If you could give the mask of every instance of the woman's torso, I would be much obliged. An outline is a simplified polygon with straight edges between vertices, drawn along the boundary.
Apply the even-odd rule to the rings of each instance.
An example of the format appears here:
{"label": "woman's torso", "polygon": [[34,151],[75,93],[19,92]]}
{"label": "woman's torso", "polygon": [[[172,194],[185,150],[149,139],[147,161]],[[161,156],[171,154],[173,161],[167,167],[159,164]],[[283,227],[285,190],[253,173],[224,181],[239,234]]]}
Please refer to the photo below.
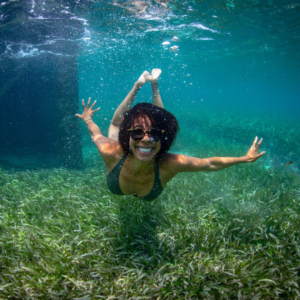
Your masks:
{"label": "woman's torso", "polygon": [[[119,177],[118,184],[119,182],[120,193],[127,195],[136,195],[140,197],[144,197],[148,195],[153,189],[156,177],[155,176],[155,161],[153,161],[153,168],[147,172],[143,172],[136,174],[129,171],[130,169],[128,157],[124,158],[124,151],[120,150],[114,153],[114,155],[109,155],[109,160],[105,160],[107,171],[107,175],[111,173],[121,160],[124,159],[122,166],[118,175]],[[157,165],[158,169],[158,175],[161,187],[163,189],[167,186],[168,181],[172,179],[174,175],[170,167],[169,158],[169,153],[162,158],[156,160]]]}
{"label": "woman's torso", "polygon": [[149,168],[147,172],[140,172],[136,173],[132,172],[129,166],[129,162],[125,154],[107,175],[107,183],[108,187],[114,194],[121,195],[136,195],[139,197],[143,198],[145,197],[150,200],[156,197],[161,193],[163,189],[160,178],[159,169],[158,163],[156,162]]}

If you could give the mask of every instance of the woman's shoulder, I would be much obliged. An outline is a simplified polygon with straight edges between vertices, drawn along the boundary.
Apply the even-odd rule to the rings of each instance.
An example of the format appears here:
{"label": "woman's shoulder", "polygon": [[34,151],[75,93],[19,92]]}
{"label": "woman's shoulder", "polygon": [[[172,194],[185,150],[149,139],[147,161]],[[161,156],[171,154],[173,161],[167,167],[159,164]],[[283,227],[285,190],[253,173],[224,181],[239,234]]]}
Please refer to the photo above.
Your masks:
{"label": "woman's shoulder", "polygon": [[110,169],[111,167],[111,165],[115,165],[124,155],[125,153],[119,142],[112,140],[107,138],[106,142],[101,144],[101,148],[98,147],[100,153],[105,163],[107,168]]}
{"label": "woman's shoulder", "polygon": [[114,155],[124,154],[124,150],[122,148],[121,144],[117,141],[113,140],[109,138],[105,138],[105,140],[102,140],[100,147],[98,147],[101,154],[105,155],[116,156]]}
{"label": "woman's shoulder", "polygon": [[169,172],[177,174],[179,171],[180,173],[180,167],[182,166],[184,159],[185,156],[180,154],[170,153],[165,153],[162,157],[158,159],[158,164],[161,170],[167,170],[165,171],[169,173]]}
{"label": "woman's shoulder", "polygon": [[172,174],[176,174],[180,172],[184,172],[186,171],[186,167],[191,163],[192,157],[181,154],[171,153],[166,153],[159,161],[159,167],[163,170],[164,168],[167,172],[171,172]]}
{"label": "woman's shoulder", "polygon": [[181,161],[182,159],[180,154],[169,153],[165,153],[162,157],[158,159],[159,171],[161,179],[162,184],[164,188],[168,182],[181,171]]}
{"label": "woman's shoulder", "polygon": [[160,158],[159,158],[158,162],[160,166],[164,167],[165,166],[167,167],[181,165],[184,160],[186,157],[185,155],[173,153],[166,153]]}

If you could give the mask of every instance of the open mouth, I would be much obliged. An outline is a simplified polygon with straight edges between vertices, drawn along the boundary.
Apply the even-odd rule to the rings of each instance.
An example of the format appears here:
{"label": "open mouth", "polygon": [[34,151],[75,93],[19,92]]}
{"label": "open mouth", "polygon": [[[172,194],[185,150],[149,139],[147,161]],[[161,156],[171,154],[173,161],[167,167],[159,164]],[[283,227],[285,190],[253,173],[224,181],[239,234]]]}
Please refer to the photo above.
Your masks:
{"label": "open mouth", "polygon": [[140,147],[136,147],[136,148],[140,154],[141,153],[143,155],[147,155],[153,152],[155,148],[148,148]]}

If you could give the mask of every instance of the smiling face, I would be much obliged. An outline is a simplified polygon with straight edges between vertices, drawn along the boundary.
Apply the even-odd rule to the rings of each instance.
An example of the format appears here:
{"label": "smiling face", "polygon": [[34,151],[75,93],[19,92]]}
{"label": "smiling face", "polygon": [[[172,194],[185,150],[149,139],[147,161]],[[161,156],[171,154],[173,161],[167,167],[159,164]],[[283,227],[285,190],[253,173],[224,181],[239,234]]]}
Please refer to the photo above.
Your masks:
{"label": "smiling face", "polygon": [[[148,134],[145,134],[144,138],[140,140],[136,141],[134,141],[130,136],[129,145],[130,149],[133,154],[138,160],[147,162],[153,159],[161,149],[161,143],[160,139],[158,142],[153,142],[153,140],[149,138]],[[136,119],[133,124],[132,129],[141,129],[145,131],[149,131],[149,130],[153,129],[152,126],[151,122],[149,118],[145,116],[146,117],[141,117]]]}

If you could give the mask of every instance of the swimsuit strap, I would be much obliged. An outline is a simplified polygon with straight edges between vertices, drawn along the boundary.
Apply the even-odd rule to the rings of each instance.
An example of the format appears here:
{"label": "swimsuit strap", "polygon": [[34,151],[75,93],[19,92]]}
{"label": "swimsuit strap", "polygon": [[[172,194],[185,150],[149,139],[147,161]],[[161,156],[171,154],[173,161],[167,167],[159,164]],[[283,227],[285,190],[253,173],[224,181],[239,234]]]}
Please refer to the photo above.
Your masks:
{"label": "swimsuit strap", "polygon": [[144,197],[141,197],[142,200],[150,201],[155,199],[161,194],[163,190],[160,179],[159,171],[159,167],[156,159],[155,161],[155,179],[153,187],[149,194]]}
{"label": "swimsuit strap", "polygon": [[123,156],[117,164],[113,169],[107,176],[107,185],[109,189],[113,194],[120,195],[124,195],[124,194],[121,189],[119,183],[119,178],[120,172],[125,161],[127,157],[127,154],[124,154]]}
{"label": "swimsuit strap", "polygon": [[[107,176],[107,185],[109,189],[113,194],[118,195],[124,195],[120,187],[119,180],[119,178],[120,172],[127,157],[127,154],[124,154],[123,156],[117,164],[113,169]],[[163,189],[161,185],[160,177],[159,172],[159,167],[156,159],[155,161],[155,177],[153,187],[149,194],[144,197],[139,197],[140,199],[148,201],[154,200],[156,198],[162,193]]]}

